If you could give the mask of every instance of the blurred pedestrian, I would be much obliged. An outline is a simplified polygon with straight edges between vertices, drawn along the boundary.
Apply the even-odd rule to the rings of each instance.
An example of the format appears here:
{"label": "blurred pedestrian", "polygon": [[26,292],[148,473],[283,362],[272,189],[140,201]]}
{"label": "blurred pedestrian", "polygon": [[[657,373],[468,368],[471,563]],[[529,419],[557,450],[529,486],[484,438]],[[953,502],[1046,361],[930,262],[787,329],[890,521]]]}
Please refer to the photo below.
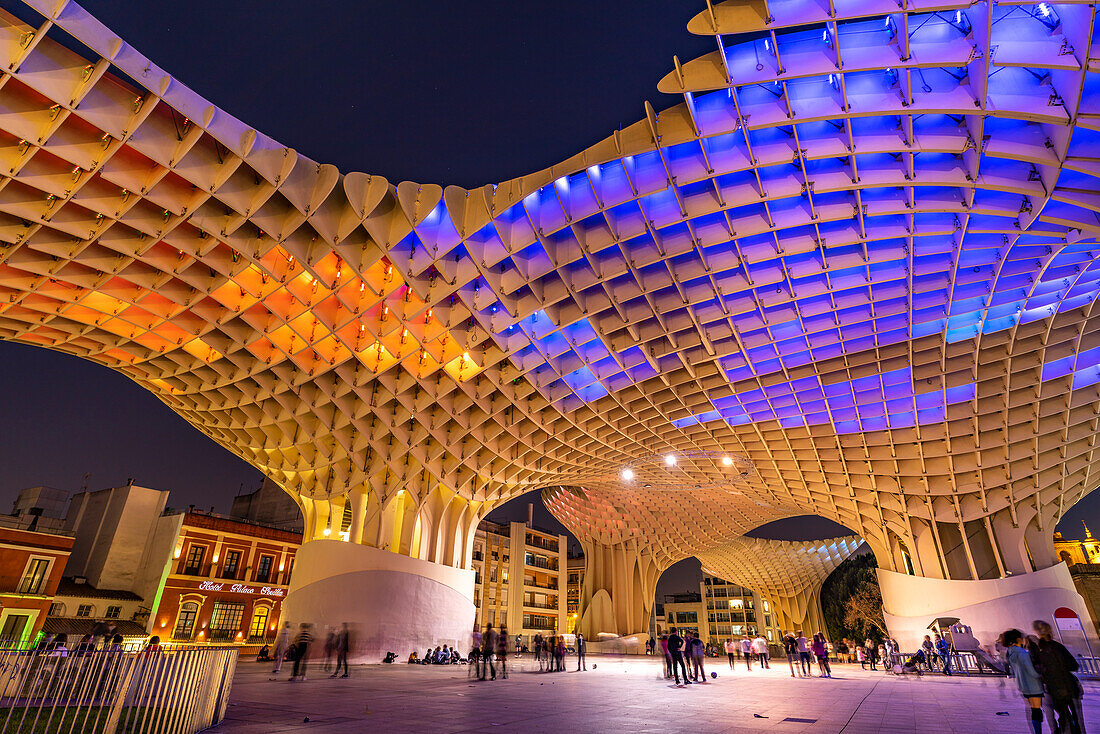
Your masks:
{"label": "blurred pedestrian", "polygon": [[664,667],[664,677],[667,679],[673,677],[672,660],[668,647],[668,634],[663,634],[660,636],[659,643],[663,657]]}
{"label": "blurred pedestrian", "polygon": [[801,665],[799,661],[799,656],[797,639],[793,633],[788,631],[784,636],[782,641],[785,654],[787,658],[791,674],[791,677],[801,677]]}
{"label": "blurred pedestrian", "polygon": [[336,646],[336,632],[330,627],[328,627],[324,644],[324,656],[323,671],[328,672],[332,667],[332,661]]}
{"label": "blurred pedestrian", "polygon": [[728,659],[730,669],[733,670],[735,666],[736,648],[732,639],[727,639],[724,646]]}
{"label": "blurred pedestrian", "polygon": [[740,641],[741,651],[746,663],[746,668],[751,671],[752,645],[751,639],[748,635],[744,635]]}
{"label": "blurred pedestrian", "polygon": [[291,644],[290,634],[291,622],[286,622],[281,630],[277,639],[275,648],[273,673],[279,673],[285,657]]}
{"label": "blurred pedestrian", "polygon": [[831,677],[831,669],[829,664],[827,642],[823,633],[818,632],[814,634],[814,640],[812,648],[814,655],[816,656],[819,667],[820,677]]}
{"label": "blurred pedestrian", "polygon": [[488,624],[483,637],[482,654],[482,670],[478,680],[485,680],[487,675],[491,674],[491,680],[496,680],[496,670],[493,661],[497,644],[497,633],[493,628],[492,624]]}
{"label": "blurred pedestrian", "polygon": [[796,635],[796,641],[801,671],[804,677],[811,677],[811,654],[807,640],[804,635],[803,631],[799,630]]}
{"label": "blurred pedestrian", "polygon": [[330,677],[335,678],[340,673],[341,665],[343,666],[343,675],[339,677],[345,678],[349,677],[347,658],[350,645],[350,637],[348,625],[345,621],[336,636],[335,644],[336,660],[335,670]]}
{"label": "blurred pedestrian", "polygon": [[691,664],[692,679],[697,682],[706,683],[706,676],[703,664],[705,653],[705,647],[697,632],[692,632],[688,637],[690,645],[689,649]]}
{"label": "blurred pedestrian", "polygon": [[1034,656],[1037,670],[1046,690],[1050,709],[1048,720],[1052,730],[1072,734],[1082,734],[1081,702],[1083,691],[1081,684],[1073,673],[1079,669],[1079,664],[1070,652],[1059,642],[1053,639],[1051,624],[1037,619],[1033,624],[1033,629],[1039,638]]}
{"label": "blurred pedestrian", "polygon": [[1042,681],[1033,664],[1026,640],[1022,632],[1016,628],[1004,632],[1003,642],[1007,649],[1006,657],[1009,671],[1015,679],[1019,691],[1027,703],[1033,734],[1041,734],[1043,715],[1041,707],[1044,693]]}
{"label": "blurred pedestrian", "polygon": [[508,652],[508,636],[506,628],[503,625],[497,638],[497,658],[500,665],[502,679],[507,679],[507,669],[506,665]]}
{"label": "blurred pedestrian", "polygon": [[308,655],[309,648],[313,641],[313,636],[311,632],[312,626],[309,622],[304,622],[300,624],[299,632],[294,640],[294,665],[292,673],[291,681],[303,681],[306,679]]}
{"label": "blurred pedestrian", "polygon": [[770,669],[769,661],[770,655],[769,645],[763,634],[758,633],[752,642],[753,650],[761,667],[765,669]]}

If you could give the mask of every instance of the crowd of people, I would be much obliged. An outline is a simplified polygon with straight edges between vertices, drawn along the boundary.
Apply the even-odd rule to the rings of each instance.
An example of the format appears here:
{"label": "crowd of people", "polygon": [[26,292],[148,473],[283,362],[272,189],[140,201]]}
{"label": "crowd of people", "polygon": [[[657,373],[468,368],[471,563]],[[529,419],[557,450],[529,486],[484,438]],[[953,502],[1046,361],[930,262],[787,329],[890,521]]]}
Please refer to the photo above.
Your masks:
{"label": "crowd of people", "polygon": [[[305,622],[300,624],[296,634],[292,634],[292,625],[287,621],[278,635],[273,658],[262,655],[258,656],[258,660],[270,659],[274,661],[273,673],[278,674],[286,660],[294,663],[290,682],[305,681],[311,649],[314,641],[313,624]],[[340,628],[329,628],[326,632],[323,645],[323,670],[330,673],[329,678],[349,678],[348,655],[351,645],[351,637],[348,624],[344,622]]]}
{"label": "crowd of people", "polygon": [[1077,660],[1061,643],[1053,639],[1051,624],[1037,619],[1033,624],[1033,635],[1026,635],[1018,629],[1006,630],[998,641],[998,648],[1003,650],[1009,673],[1014,678],[1019,691],[1027,704],[1032,729],[1035,734],[1042,734],[1044,718],[1053,733],[1082,734],[1084,727],[1082,708],[1083,688],[1074,673],[1080,668]]}

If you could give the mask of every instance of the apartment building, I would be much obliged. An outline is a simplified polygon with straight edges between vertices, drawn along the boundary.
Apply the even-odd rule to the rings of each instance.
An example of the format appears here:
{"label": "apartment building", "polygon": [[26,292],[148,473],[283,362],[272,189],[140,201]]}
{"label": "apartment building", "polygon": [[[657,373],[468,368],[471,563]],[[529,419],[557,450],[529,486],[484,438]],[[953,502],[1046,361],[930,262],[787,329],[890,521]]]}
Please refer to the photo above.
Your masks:
{"label": "apartment building", "polygon": [[38,519],[32,515],[0,517],[0,547],[4,548],[0,556],[0,644],[25,644],[42,628],[61,579],[73,545],[72,535],[53,528],[26,529],[28,525]]}
{"label": "apartment building", "polygon": [[776,626],[776,617],[768,601],[752,590],[704,572],[700,587],[700,595],[705,614],[700,617],[700,633],[704,642],[721,643],[730,638],[761,632],[772,645],[779,644],[783,634]]}
{"label": "apartment building", "polygon": [[567,558],[567,579],[566,583],[567,593],[567,633],[575,633],[577,623],[583,613],[580,605],[581,593],[583,588],[585,572],[585,560],[583,556]]}
{"label": "apartment building", "polygon": [[545,532],[523,523],[502,524],[483,520],[475,534],[473,557],[475,584],[476,623],[483,626],[505,627],[513,643],[518,639],[520,645],[528,645],[535,634],[551,634],[567,631],[567,595],[566,591],[567,557],[566,537]]}

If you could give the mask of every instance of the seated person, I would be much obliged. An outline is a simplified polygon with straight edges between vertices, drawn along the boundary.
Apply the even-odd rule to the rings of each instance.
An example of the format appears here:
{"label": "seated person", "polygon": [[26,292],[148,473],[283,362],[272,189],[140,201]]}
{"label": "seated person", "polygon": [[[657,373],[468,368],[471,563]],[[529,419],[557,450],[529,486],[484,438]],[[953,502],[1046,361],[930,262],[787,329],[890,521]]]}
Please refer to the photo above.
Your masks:
{"label": "seated person", "polygon": [[393,651],[388,651],[385,657],[381,662],[387,664],[392,664],[396,660],[397,656]]}
{"label": "seated person", "polygon": [[432,664],[434,659],[433,656],[433,652],[431,648],[428,648],[422,660],[422,664],[427,665]]}
{"label": "seated person", "polygon": [[915,654],[908,658],[902,667],[902,673],[909,673],[916,672],[918,676],[922,675],[920,667],[921,665],[925,664],[926,659],[923,650],[918,650]]}
{"label": "seated person", "polygon": [[260,650],[257,656],[257,662],[264,662],[271,661],[270,650],[269,646],[265,644]]}
{"label": "seated person", "polygon": [[416,651],[415,650],[411,652],[409,657],[407,661],[408,664],[419,664],[420,660]]}
{"label": "seated person", "polygon": [[450,662],[453,664],[458,664],[461,660],[460,656],[457,652],[456,648],[452,647],[450,651],[451,655]]}

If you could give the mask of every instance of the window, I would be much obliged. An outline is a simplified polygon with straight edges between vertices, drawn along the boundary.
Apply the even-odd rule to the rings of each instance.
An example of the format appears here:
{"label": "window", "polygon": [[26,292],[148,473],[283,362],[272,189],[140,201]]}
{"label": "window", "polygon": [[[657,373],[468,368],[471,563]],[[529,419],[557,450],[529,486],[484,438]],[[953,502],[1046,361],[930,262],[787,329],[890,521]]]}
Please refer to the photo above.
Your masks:
{"label": "window", "polygon": [[270,575],[274,560],[274,556],[264,555],[260,557],[257,568],[256,577],[256,581],[260,583],[266,583],[270,580]]}
{"label": "window", "polygon": [[4,620],[2,627],[0,627],[0,641],[7,642],[18,642],[22,641],[23,634],[29,620],[29,615],[24,615],[10,614]]}
{"label": "window", "polygon": [[206,550],[206,546],[192,544],[189,549],[185,563],[184,574],[200,574]]}
{"label": "window", "polygon": [[121,612],[121,606],[107,606],[105,613],[105,619],[119,619]]}
{"label": "window", "polygon": [[268,606],[256,606],[249,630],[249,638],[261,638],[265,636],[270,610]]}
{"label": "window", "polygon": [[65,615],[65,605],[60,602],[52,602],[48,612],[48,616],[61,617]]}
{"label": "window", "polygon": [[241,602],[228,602],[218,601],[214,604],[209,626],[209,640],[229,640],[234,638],[242,623],[245,604]]}
{"label": "window", "polygon": [[181,606],[175,629],[173,632],[173,639],[180,640],[190,640],[193,635],[195,622],[198,610],[198,604],[194,602],[186,602]]}
{"label": "window", "polygon": [[88,617],[92,616],[93,610],[93,606],[89,604],[82,604],[77,607],[76,617]]}
{"label": "window", "polygon": [[19,587],[19,593],[28,594],[38,594],[43,591],[50,564],[50,560],[45,558],[32,558],[28,564],[22,580]]}
{"label": "window", "polygon": [[223,578],[235,579],[237,572],[241,556],[240,551],[226,551],[223,567]]}

